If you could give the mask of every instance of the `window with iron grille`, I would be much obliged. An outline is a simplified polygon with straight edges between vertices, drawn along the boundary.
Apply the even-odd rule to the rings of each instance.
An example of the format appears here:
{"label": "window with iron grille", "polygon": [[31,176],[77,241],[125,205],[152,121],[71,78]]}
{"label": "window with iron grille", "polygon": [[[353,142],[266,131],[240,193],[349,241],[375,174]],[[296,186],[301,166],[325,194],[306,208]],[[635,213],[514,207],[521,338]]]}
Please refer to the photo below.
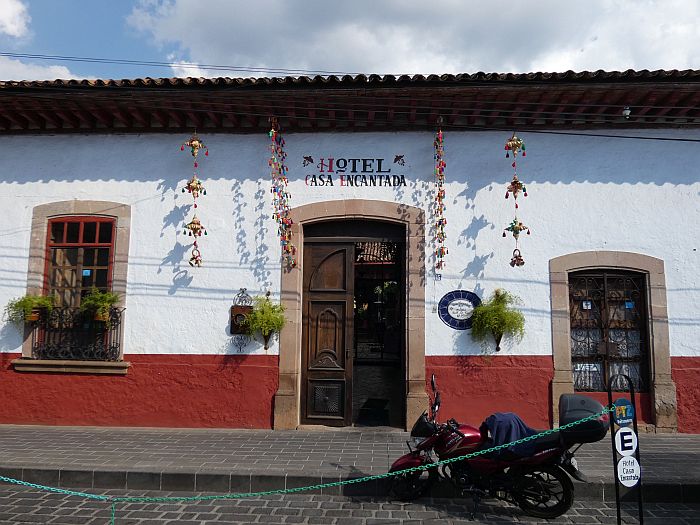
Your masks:
{"label": "window with iron grille", "polygon": [[[616,271],[589,271],[569,273],[569,302],[572,370],[575,391],[605,391],[610,377],[620,373],[629,376],[637,392],[649,392],[649,356],[648,317],[646,286],[646,276],[640,273]],[[626,390],[626,383],[613,384],[613,390]]]}
{"label": "window with iron grille", "polygon": [[57,307],[78,307],[81,299],[92,287],[105,291],[111,289],[114,242],[114,220],[109,218],[91,217],[62,217],[48,221],[46,291],[48,295],[55,295]]}

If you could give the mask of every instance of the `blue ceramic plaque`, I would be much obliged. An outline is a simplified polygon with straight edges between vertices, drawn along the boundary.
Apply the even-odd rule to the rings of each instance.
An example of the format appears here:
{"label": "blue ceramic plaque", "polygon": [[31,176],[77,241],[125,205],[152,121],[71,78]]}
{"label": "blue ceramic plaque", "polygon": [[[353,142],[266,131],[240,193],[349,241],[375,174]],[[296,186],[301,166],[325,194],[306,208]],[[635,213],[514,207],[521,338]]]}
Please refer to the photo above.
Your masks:
{"label": "blue ceramic plaque", "polygon": [[438,304],[438,314],[441,320],[448,326],[456,330],[463,330],[470,329],[472,325],[472,314],[475,307],[481,304],[480,298],[473,292],[462,290],[457,290],[446,293],[441,299]]}

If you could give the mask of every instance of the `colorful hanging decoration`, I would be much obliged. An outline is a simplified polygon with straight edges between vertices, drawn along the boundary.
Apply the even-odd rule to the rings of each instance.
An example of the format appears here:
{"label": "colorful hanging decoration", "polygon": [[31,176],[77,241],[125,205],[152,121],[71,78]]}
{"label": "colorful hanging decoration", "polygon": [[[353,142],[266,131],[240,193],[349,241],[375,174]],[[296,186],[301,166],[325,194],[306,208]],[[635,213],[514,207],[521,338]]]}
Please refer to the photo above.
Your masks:
{"label": "colorful hanging decoration", "polygon": [[435,270],[442,270],[445,266],[444,259],[448,252],[446,245],[445,247],[446,235],[445,229],[447,221],[444,215],[445,209],[445,173],[446,163],[444,159],[444,154],[443,135],[442,131],[439,127],[434,140],[434,156],[435,164],[434,171],[436,191],[433,205],[435,221],[434,226],[436,247],[434,253],[436,261],[435,264]]}
{"label": "colorful hanging decoration", "polygon": [[296,253],[296,248],[292,241],[292,229],[293,221],[290,214],[289,200],[291,196],[287,189],[288,182],[286,161],[286,154],[284,150],[285,142],[279,130],[279,126],[276,118],[272,118],[269,135],[271,142],[269,147],[271,154],[268,164],[270,168],[272,181],[271,190],[273,201],[273,211],[272,218],[277,222],[279,239],[282,252],[282,258],[288,267],[292,268],[297,266]]}
{"label": "colorful hanging decoration", "polygon": [[202,267],[203,261],[199,248],[197,238],[202,236],[202,234],[207,235],[206,228],[201,223],[200,219],[195,215],[190,222],[184,225],[184,233],[194,237],[193,250],[189,262],[190,266],[197,267]]}
{"label": "colorful hanging decoration", "polygon": [[206,195],[206,190],[201,182],[195,173],[182,190],[183,193],[188,192],[193,196],[194,202],[194,208],[198,207],[196,200],[201,195]]}
{"label": "colorful hanging decoration", "polygon": [[510,194],[512,194],[515,202],[515,208],[518,209],[519,207],[517,201],[518,196],[521,192],[525,198],[527,195],[527,190],[523,183],[519,180],[517,174],[514,174],[511,182],[508,186],[506,191],[505,198],[508,199]]}
{"label": "colorful hanging decoration", "polygon": [[[194,172],[192,177],[181,191],[186,192],[192,195],[194,202],[194,209],[198,208],[197,199],[201,196],[206,194],[206,189],[197,174],[198,165],[198,156],[201,150],[204,150],[204,155],[208,157],[208,149],[204,143],[200,140],[195,132],[188,141],[181,145],[181,151],[188,147],[193,158],[193,166]],[[197,240],[202,234],[207,235],[206,228],[202,225],[200,220],[195,214],[190,222],[184,225],[184,233],[194,237],[193,249],[189,262],[190,266],[197,267],[202,267],[203,261]]]}
{"label": "colorful hanging decoration", "polygon": [[514,134],[505,142],[506,158],[513,154],[513,161],[511,165],[513,169],[513,177],[506,190],[505,197],[507,200],[512,193],[516,212],[514,218],[511,222],[503,231],[503,237],[507,237],[506,232],[511,232],[515,241],[515,248],[510,263],[511,267],[522,266],[525,264],[524,259],[519,248],[519,239],[521,232],[526,231],[529,236],[531,230],[518,219],[517,212],[519,206],[517,200],[520,194],[527,198],[527,190],[523,182],[519,180],[517,173],[517,156],[521,153],[524,158],[526,155],[524,141]]}
{"label": "colorful hanging decoration", "polygon": [[203,149],[205,152],[205,156],[209,155],[208,149],[202,141],[200,140],[195,132],[189,140],[184,143],[181,147],[181,151],[184,151],[185,147],[191,148],[190,149],[191,154],[194,159],[193,163],[194,169],[198,168],[197,158],[199,151]]}
{"label": "colorful hanging decoration", "polygon": [[184,233],[190,236],[198,237],[207,234],[206,228],[202,225],[200,219],[195,215],[192,220],[188,223],[184,225]]}

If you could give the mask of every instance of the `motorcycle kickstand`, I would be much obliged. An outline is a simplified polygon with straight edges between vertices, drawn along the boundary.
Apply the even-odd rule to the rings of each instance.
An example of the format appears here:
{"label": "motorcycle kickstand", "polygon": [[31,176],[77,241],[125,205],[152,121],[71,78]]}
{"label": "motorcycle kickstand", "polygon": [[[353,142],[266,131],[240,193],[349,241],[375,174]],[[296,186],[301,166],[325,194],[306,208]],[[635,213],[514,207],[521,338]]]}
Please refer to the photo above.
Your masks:
{"label": "motorcycle kickstand", "polygon": [[470,520],[475,520],[475,518],[478,508],[479,504],[481,500],[481,496],[477,493],[476,492],[473,496],[473,505],[472,510],[470,514]]}

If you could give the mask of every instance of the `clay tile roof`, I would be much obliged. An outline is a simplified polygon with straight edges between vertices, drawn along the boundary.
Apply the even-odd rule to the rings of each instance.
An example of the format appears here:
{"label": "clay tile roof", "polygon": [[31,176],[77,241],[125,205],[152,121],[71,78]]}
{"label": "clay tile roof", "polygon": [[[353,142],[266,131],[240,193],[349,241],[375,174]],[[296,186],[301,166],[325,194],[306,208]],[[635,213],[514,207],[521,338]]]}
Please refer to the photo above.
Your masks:
{"label": "clay tile roof", "polygon": [[[700,70],[610,71],[597,70],[577,72],[489,73],[483,72],[435,75],[333,75],[231,78],[194,78],[78,79],[34,81],[0,81],[0,133],[82,132],[87,131],[159,132],[197,129],[256,133],[269,127],[269,117],[277,116],[286,131],[431,129],[441,116],[445,125],[463,129],[530,128],[670,127],[700,127]],[[621,118],[621,109],[626,106],[632,108],[632,118],[626,121]]]}

